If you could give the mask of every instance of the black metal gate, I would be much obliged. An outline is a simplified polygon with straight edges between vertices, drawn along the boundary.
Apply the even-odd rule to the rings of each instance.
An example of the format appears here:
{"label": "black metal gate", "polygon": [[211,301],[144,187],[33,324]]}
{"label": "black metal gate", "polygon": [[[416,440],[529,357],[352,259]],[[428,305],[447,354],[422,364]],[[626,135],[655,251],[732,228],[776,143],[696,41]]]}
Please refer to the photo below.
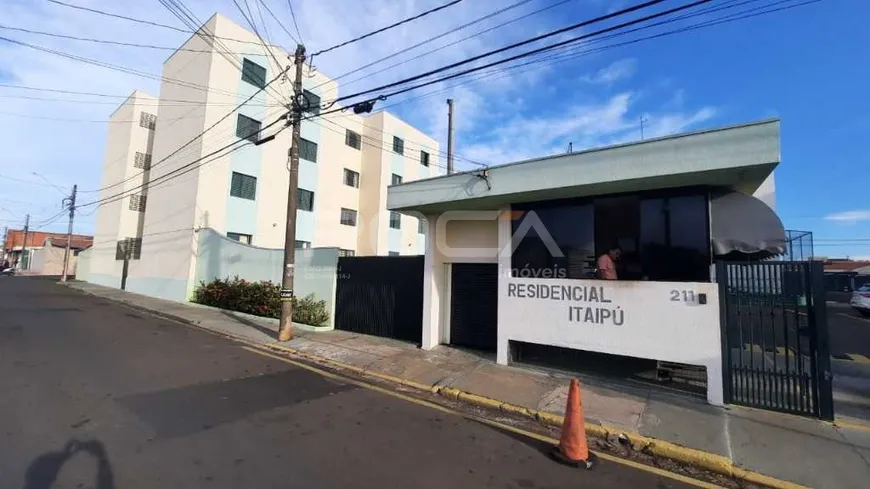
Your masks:
{"label": "black metal gate", "polygon": [[833,407],[823,271],[821,262],[795,261],[772,261],[768,262],[718,262],[716,275],[720,290],[725,402],[831,420],[833,416]]}
{"label": "black metal gate", "polygon": [[335,317],[336,329],[398,339],[420,343],[422,338],[423,282],[424,256],[385,257],[374,256],[370,257],[339,257],[338,263]]}
{"label": "black metal gate", "polygon": [[453,263],[451,270],[450,344],[495,352],[497,343],[497,330],[498,264],[479,264]]}

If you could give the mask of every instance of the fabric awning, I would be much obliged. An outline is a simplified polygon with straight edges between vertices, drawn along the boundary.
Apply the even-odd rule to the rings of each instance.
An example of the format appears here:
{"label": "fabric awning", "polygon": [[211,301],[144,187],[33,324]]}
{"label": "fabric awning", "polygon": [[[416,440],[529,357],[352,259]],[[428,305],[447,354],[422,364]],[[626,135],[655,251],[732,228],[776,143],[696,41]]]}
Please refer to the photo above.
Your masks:
{"label": "fabric awning", "polygon": [[755,197],[734,191],[725,191],[711,196],[711,240],[714,255],[727,255],[733,253],[749,255],[783,255],[787,249],[786,233],[780,219],[773,209]]}

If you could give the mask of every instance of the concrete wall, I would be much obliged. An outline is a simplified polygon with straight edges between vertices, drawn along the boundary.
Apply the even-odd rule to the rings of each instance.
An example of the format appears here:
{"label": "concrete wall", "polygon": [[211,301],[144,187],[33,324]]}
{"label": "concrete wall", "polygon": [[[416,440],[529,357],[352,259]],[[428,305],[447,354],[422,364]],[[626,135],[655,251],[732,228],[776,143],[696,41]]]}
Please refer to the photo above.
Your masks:
{"label": "concrete wall", "polygon": [[90,276],[92,257],[93,253],[92,248],[89,248],[80,252],[77,258],[77,262],[75,270],[75,276],[76,280],[90,282]]}
{"label": "concrete wall", "polygon": [[[31,251],[31,260],[29,270],[42,275],[62,275],[65,248],[53,246],[47,246]],[[77,266],[77,257],[71,249],[67,271],[68,274],[75,274]]]}
{"label": "concrete wall", "polygon": [[[250,281],[269,281],[280,284],[282,279],[283,257],[284,249],[269,249],[246,245],[230,239],[211,229],[201,229],[198,233],[198,252],[195,277],[195,287],[201,283],[219,279],[238,277]],[[313,294],[317,300],[325,300],[330,314],[329,327],[334,326],[335,293],[338,252],[338,248],[320,248],[296,251],[294,290],[298,298]]]}

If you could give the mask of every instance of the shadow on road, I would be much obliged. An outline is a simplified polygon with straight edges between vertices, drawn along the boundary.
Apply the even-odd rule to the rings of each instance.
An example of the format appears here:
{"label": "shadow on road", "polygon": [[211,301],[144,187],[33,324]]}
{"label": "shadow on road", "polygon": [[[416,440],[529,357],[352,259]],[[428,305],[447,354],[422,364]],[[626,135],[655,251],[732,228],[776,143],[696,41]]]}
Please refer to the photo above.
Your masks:
{"label": "shadow on road", "polygon": [[240,323],[251,327],[272,338],[276,340],[278,339],[278,334],[277,332],[266,327],[253,321],[239,316],[227,311],[222,310],[221,313],[230,318]]}
{"label": "shadow on road", "polygon": [[72,439],[59,451],[54,451],[45,453],[36,458],[29,466],[26,471],[24,489],[48,489],[52,488],[63,465],[79,452],[85,452],[97,459],[98,464],[94,487],[98,489],[115,489],[114,478],[104,445],[100,441],[94,440],[81,441]]}

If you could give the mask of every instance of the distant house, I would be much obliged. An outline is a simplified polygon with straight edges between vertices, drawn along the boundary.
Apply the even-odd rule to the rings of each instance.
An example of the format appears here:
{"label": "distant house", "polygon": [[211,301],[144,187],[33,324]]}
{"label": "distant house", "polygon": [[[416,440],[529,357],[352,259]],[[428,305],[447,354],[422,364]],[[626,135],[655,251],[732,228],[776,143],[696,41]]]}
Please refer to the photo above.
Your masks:
{"label": "distant house", "polygon": [[860,261],[845,259],[830,258],[824,260],[824,267],[826,290],[830,292],[851,292],[857,287],[866,283],[870,282],[870,261]]}
{"label": "distant house", "polygon": [[[32,251],[29,264],[29,271],[34,274],[43,275],[61,275],[63,271],[64,256],[68,240],[65,235],[61,238],[55,237],[48,237],[41,248]],[[92,246],[93,240],[75,237],[70,241],[70,254],[67,269],[67,275],[75,275],[77,260],[80,251]]]}
{"label": "distant house", "polygon": [[[38,231],[8,230],[4,240],[2,258],[20,270],[31,270],[36,273],[52,275],[60,275],[62,270],[63,250],[66,246],[67,233],[51,233]],[[93,237],[85,235],[72,235],[71,250],[79,251],[93,245]],[[54,265],[54,254],[59,250],[60,254],[60,262]],[[52,249],[40,255],[36,252],[50,246]],[[55,269],[54,273],[45,273],[39,270],[46,267],[48,270]],[[40,265],[38,270],[34,265]]]}

